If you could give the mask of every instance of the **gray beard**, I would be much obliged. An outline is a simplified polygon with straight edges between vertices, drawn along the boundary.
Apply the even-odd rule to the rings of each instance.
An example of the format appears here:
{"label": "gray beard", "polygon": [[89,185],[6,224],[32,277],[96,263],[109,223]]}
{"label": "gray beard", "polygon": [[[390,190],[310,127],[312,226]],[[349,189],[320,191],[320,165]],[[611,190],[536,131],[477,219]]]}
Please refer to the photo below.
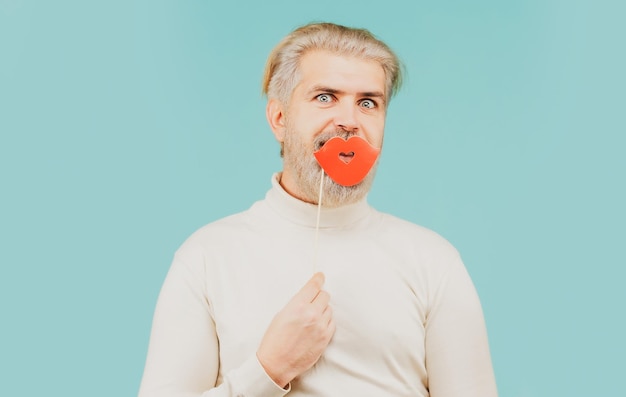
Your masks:
{"label": "gray beard", "polygon": [[[322,169],[313,155],[313,151],[322,147],[324,143],[333,137],[338,136],[346,138],[354,134],[347,131],[341,130],[320,134],[314,141],[313,149],[306,146],[291,130],[286,133],[284,141],[284,166],[294,171],[294,177],[302,195],[301,199],[307,202],[318,204],[319,191]],[[378,163],[378,159],[362,182],[352,186],[343,186],[333,181],[329,176],[324,173],[322,206],[332,208],[354,203],[364,198],[371,188]]]}

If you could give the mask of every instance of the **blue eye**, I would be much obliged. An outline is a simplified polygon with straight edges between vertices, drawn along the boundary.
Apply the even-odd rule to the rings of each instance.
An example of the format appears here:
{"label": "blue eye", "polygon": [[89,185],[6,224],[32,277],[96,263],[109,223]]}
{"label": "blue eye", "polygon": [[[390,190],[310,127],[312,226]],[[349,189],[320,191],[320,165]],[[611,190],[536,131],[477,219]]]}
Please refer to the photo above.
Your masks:
{"label": "blue eye", "polygon": [[321,94],[317,96],[317,100],[320,102],[324,103],[328,103],[331,102],[332,99],[330,95],[326,94]]}
{"label": "blue eye", "polygon": [[366,100],[361,101],[361,106],[370,109],[372,109],[376,107],[376,103],[373,101],[369,99],[364,99]]}

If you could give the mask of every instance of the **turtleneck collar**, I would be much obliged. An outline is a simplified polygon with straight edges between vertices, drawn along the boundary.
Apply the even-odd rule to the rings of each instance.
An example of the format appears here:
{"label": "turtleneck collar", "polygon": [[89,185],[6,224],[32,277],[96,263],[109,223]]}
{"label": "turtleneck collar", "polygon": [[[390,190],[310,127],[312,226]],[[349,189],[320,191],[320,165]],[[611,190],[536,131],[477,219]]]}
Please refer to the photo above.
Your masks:
{"label": "turtleneck collar", "polygon": [[[279,182],[281,173],[275,173],[272,178],[272,187],[266,195],[266,202],[269,206],[276,214],[290,222],[307,227],[315,228],[317,213],[317,205],[304,202],[292,196],[283,189]],[[343,206],[335,208],[326,208],[322,205],[320,220],[320,229],[344,229],[354,225],[361,220],[365,219],[371,209],[367,203],[366,199],[365,198],[353,204]]]}

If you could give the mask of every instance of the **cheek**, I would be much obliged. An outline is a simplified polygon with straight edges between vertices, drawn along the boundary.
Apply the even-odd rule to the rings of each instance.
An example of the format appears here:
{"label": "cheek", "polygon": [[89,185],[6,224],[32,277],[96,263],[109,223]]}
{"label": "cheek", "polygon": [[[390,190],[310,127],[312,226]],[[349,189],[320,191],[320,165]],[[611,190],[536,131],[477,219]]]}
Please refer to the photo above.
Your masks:
{"label": "cheek", "polygon": [[324,109],[310,108],[301,109],[295,114],[293,114],[292,125],[297,131],[303,135],[309,136],[316,135],[326,129],[328,125],[332,125],[332,118],[328,111],[324,111]]}
{"label": "cheek", "polygon": [[333,126],[333,116],[332,112],[327,109],[315,109],[308,113],[308,117],[306,121],[309,129],[314,130],[317,132],[328,128],[328,126]]}
{"label": "cheek", "polygon": [[373,120],[367,125],[366,134],[369,142],[373,145],[380,148],[382,146],[385,124],[384,118],[380,118],[382,119]]}

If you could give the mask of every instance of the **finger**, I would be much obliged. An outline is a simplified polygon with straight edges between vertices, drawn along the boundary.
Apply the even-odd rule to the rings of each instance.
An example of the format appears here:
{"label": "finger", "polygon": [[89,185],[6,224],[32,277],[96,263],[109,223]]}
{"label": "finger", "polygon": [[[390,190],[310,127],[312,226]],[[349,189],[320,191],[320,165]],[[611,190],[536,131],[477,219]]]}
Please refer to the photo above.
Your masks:
{"label": "finger", "polygon": [[336,330],[336,325],[334,321],[331,316],[331,319],[328,325],[328,331],[330,336],[329,337],[329,341],[331,340]]}
{"label": "finger", "polygon": [[330,325],[333,320],[333,311],[331,307],[332,306],[327,306],[322,314],[321,321],[321,323],[326,325],[327,327],[330,326]]}
{"label": "finger", "polygon": [[330,300],[330,296],[326,291],[322,290],[321,290],[314,299],[311,303],[314,307],[316,309],[322,311],[329,306],[328,305],[328,304]]}
{"label": "finger", "polygon": [[336,327],[335,323],[330,306],[329,306],[327,311],[324,312],[321,320],[325,328],[324,332],[325,338],[324,338],[327,344],[329,343],[335,333]]}
{"label": "finger", "polygon": [[302,288],[295,296],[296,299],[300,299],[305,302],[308,303],[312,302],[320,292],[325,280],[323,273],[319,272],[313,275],[312,277]]}

